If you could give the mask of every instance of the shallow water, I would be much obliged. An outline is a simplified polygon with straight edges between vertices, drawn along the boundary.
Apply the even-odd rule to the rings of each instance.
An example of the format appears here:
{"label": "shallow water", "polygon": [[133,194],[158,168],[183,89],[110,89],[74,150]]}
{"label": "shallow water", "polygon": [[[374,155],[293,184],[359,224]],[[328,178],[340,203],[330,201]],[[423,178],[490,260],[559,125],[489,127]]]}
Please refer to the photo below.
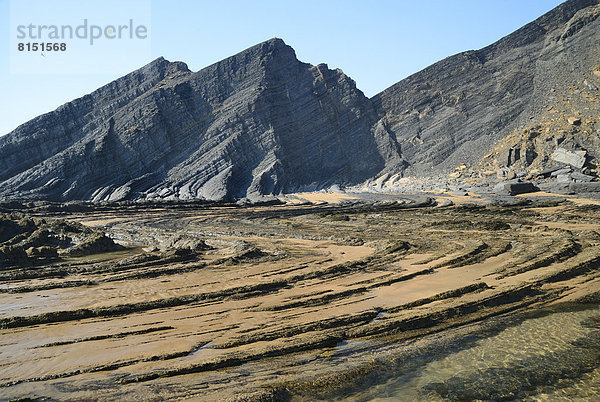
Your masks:
{"label": "shallow water", "polygon": [[554,311],[544,315],[514,323],[494,335],[476,341],[462,349],[458,348],[430,351],[415,368],[414,361],[407,364],[414,366],[409,369],[401,367],[394,368],[397,374],[386,381],[362,391],[341,399],[355,401],[371,400],[384,401],[502,399],[556,400],[563,399],[600,400],[600,307],[585,309]]}

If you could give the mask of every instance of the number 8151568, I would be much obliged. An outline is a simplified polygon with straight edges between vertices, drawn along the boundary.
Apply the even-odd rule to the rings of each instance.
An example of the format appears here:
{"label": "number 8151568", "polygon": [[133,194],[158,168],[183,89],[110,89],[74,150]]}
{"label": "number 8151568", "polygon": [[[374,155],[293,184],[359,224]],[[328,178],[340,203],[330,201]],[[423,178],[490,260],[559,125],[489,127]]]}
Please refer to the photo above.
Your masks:
{"label": "number 8151568", "polygon": [[40,51],[44,51],[48,52],[53,51],[66,51],[67,48],[66,43],[57,43],[43,42],[41,43],[18,43],[18,51],[34,51],[32,52]]}

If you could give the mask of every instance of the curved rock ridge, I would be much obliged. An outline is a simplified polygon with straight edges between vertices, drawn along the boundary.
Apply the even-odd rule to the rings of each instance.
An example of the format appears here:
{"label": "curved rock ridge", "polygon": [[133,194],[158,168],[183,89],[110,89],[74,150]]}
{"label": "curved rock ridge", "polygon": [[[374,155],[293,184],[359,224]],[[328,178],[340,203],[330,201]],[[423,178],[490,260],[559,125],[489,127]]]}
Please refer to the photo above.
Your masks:
{"label": "curved rock ridge", "polygon": [[[24,124],[0,139],[0,198],[22,199],[115,201],[145,199],[193,199],[230,200],[356,184],[375,182],[388,187],[399,177],[445,173],[460,165],[473,166],[505,137],[546,120],[554,99],[563,99],[569,113],[584,119],[580,131],[596,125],[600,133],[598,94],[587,94],[600,86],[600,63],[594,46],[600,39],[600,0],[569,0],[531,23],[482,50],[464,52],[445,59],[401,81],[372,98],[366,98],[349,76],[324,64],[314,66],[297,60],[294,50],[276,37],[194,73],[183,63],[159,59],[99,89]],[[599,149],[587,149],[589,162],[600,156]],[[548,158],[535,162],[543,168]]]}

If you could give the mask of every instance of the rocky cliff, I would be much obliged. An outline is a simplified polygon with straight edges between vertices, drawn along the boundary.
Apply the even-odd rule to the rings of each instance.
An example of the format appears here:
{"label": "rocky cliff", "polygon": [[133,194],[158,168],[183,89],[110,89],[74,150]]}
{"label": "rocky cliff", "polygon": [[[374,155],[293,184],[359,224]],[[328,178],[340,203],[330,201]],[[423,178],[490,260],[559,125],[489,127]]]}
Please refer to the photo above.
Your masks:
{"label": "rocky cliff", "polygon": [[451,174],[471,178],[516,169],[530,175],[557,162],[552,156],[558,148],[576,154],[584,151],[588,170],[575,173],[597,173],[593,165],[600,156],[600,57],[597,45],[600,41],[600,0],[569,0],[540,18],[484,49],[465,52],[445,59],[405,79],[369,100],[341,70],[331,70],[324,64],[315,66],[298,61],[292,49],[279,39],[270,40],[199,71],[191,72],[184,63],[167,61],[162,58],[95,91],[20,126],[0,140],[0,198],[65,200],[186,199],[198,198],[224,200],[327,187],[334,184],[352,185],[374,180],[393,188],[396,179],[408,175],[447,174],[459,166],[461,170]]}

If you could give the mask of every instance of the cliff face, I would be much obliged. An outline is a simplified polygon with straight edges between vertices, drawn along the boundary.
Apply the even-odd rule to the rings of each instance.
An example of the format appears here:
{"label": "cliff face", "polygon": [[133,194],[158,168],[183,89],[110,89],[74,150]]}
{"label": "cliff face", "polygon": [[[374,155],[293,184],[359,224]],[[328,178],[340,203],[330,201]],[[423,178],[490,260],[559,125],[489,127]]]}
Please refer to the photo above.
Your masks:
{"label": "cliff face", "polygon": [[583,81],[591,78],[593,68],[600,63],[597,45],[600,39],[600,21],[597,17],[598,0],[572,0],[564,3],[538,19],[484,49],[465,52],[447,58],[401,81],[372,98],[382,122],[402,145],[402,155],[411,166],[407,173],[426,174],[439,170],[447,170],[463,163],[470,165],[475,164],[502,138],[543,118],[549,103],[561,93],[566,93],[569,87],[582,86]]}
{"label": "cliff face", "polygon": [[[461,164],[477,165],[485,154],[493,156],[481,170],[502,167],[506,147],[519,147],[528,165],[544,167],[552,150],[548,143],[585,143],[592,161],[600,150],[594,135],[599,119],[600,57],[596,44],[600,42],[600,7],[597,0],[570,0],[514,33],[481,50],[465,52],[442,60],[368,99],[341,70],[332,70],[323,64],[315,66],[297,61],[293,50],[280,39],[272,39],[194,73],[183,63],[160,59],[54,111],[31,120],[0,139],[0,198],[109,200],[171,198],[231,199],[325,187],[334,184],[356,184],[379,177],[380,185],[386,178],[448,171]],[[561,138],[558,134],[536,145],[530,135],[522,138],[518,133],[544,129],[563,133],[566,119],[573,114],[584,122]]]}
{"label": "cliff face", "polygon": [[170,63],[162,58],[86,96],[25,124],[0,140],[0,194],[57,200],[81,199],[112,200],[147,198],[182,198],[230,199],[319,187],[335,183],[359,183],[391,165],[398,157],[397,145],[387,133],[371,133],[377,117],[370,102],[342,71],[328,69],[326,65],[313,66],[298,61],[292,49],[279,39],[272,39],[195,73],[190,72],[183,63]]}

